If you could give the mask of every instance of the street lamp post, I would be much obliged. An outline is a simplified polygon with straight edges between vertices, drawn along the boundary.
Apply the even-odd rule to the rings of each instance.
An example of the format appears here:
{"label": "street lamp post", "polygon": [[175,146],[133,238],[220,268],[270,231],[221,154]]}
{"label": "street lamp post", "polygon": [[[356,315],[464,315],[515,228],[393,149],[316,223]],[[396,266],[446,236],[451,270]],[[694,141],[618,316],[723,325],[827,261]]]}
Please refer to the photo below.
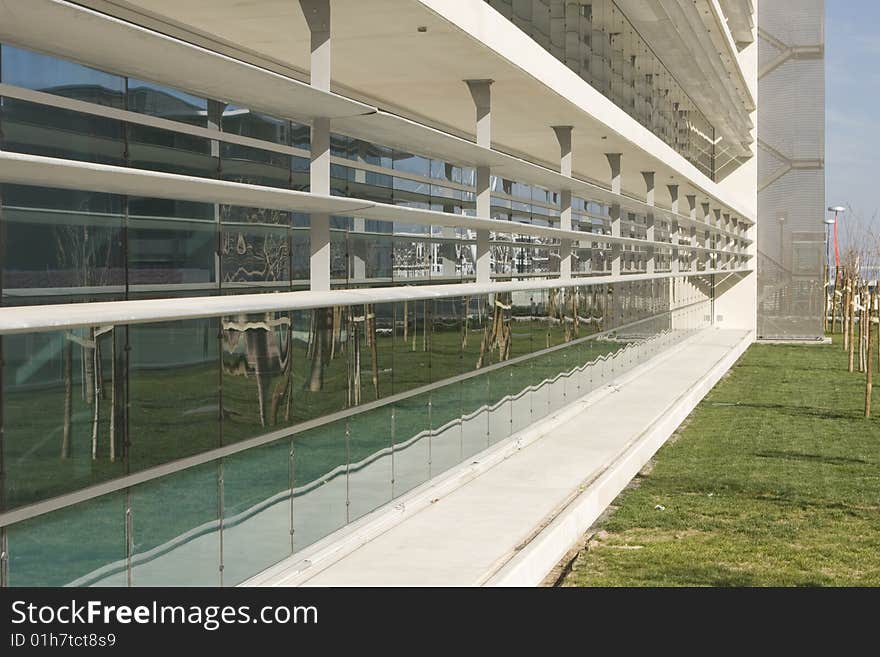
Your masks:
{"label": "street lamp post", "polygon": [[[833,334],[835,329],[836,321],[835,299],[839,282],[840,270],[840,265],[838,235],[838,214],[846,211],[846,208],[842,206],[833,206],[828,208],[828,211],[834,213],[834,218],[825,218],[826,232],[826,285],[830,291],[831,307],[831,329]],[[834,283],[833,287],[830,287],[831,277],[831,262],[829,250],[829,238],[827,234],[829,226],[833,226],[834,256],[835,254]],[[826,314],[826,324],[827,322],[827,312]]]}

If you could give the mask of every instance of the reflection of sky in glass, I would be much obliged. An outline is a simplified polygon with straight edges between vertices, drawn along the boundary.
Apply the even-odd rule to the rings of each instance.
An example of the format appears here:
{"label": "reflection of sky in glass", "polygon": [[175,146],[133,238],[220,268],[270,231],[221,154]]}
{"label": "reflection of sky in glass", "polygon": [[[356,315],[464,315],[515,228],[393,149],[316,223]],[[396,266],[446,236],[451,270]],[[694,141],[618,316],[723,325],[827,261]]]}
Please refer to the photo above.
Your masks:
{"label": "reflection of sky in glass", "polygon": [[61,86],[79,86],[83,85],[98,86],[121,93],[124,89],[123,78],[67,61],[10,46],[3,44],[2,49],[2,71],[0,75],[2,82],[32,89],[47,90]]}
{"label": "reflection of sky in glass", "polygon": [[165,94],[182,101],[186,104],[203,110],[207,108],[207,102],[206,100],[179,90],[154,83],[130,78],[129,81],[129,91],[134,92],[140,89],[147,89],[160,94]]}

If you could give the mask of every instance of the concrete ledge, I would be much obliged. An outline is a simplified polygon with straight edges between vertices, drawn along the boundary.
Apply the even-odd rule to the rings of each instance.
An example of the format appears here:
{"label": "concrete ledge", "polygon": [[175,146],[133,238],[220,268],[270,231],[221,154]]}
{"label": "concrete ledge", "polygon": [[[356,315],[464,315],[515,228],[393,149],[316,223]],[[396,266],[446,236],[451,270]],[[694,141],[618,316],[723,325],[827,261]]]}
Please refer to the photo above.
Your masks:
{"label": "concrete ledge", "polygon": [[243,586],[353,585],[537,585],[732,364],[752,341],[751,333],[709,329],[695,335],[554,414],[471,459],[245,582]]}
{"label": "concrete ledge", "polygon": [[596,478],[573,500],[557,511],[546,527],[508,562],[486,581],[487,586],[537,586],[580,538],[647,462],[668,439],[702,399],[739,358],[753,341],[751,335],[745,338],[732,350],[714,365],[699,382],[690,389],[633,443],[627,446],[616,460]]}
{"label": "concrete ledge", "polygon": [[818,339],[767,339],[759,338],[755,341],[760,344],[781,345],[811,346],[816,345],[825,345],[832,344],[832,338],[826,337]]}
{"label": "concrete ledge", "polygon": [[563,424],[575,418],[587,408],[615,392],[617,388],[641,376],[644,372],[673,357],[698,336],[691,336],[643,364],[621,375],[614,380],[521,431],[479,453],[467,461],[428,481],[398,498],[334,532],[312,545],[245,581],[239,586],[297,586],[423,509],[474,479]]}

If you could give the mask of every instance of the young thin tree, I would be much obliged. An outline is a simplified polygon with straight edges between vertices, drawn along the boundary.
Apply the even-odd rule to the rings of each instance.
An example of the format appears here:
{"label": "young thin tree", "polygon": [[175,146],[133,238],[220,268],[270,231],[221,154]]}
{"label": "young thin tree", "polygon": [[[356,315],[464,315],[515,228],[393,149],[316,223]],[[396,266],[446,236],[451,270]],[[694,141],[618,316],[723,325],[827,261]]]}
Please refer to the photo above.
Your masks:
{"label": "young thin tree", "polygon": [[865,310],[867,339],[866,378],[865,403],[865,417],[870,419],[871,407],[872,385],[873,372],[872,345],[873,325],[874,293],[869,291],[869,295],[866,312]]}

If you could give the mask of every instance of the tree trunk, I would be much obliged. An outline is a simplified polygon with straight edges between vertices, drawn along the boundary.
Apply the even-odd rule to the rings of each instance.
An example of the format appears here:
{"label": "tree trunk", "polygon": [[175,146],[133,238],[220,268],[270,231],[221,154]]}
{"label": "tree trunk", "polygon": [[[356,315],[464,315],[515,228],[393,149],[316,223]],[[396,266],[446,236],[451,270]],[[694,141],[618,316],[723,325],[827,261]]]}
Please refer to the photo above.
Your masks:
{"label": "tree trunk", "polygon": [[95,379],[95,370],[94,351],[96,347],[95,327],[90,327],[86,344],[90,343],[94,346],[83,346],[83,352],[84,374],[84,385],[85,401],[87,405],[91,405],[93,398],[93,394],[96,386]]}
{"label": "tree trunk", "polygon": [[462,329],[461,350],[463,351],[467,348],[468,338],[468,320],[470,301],[470,297],[465,297],[464,302],[464,315],[462,319]]}
{"label": "tree trunk", "polygon": [[423,352],[429,352],[429,325],[432,324],[429,307],[430,308],[431,306],[427,300],[423,302],[423,341],[422,348]]}
{"label": "tree trunk", "polygon": [[[93,398],[94,410],[92,427],[91,446],[91,457],[93,461],[97,459],[98,432],[100,399],[100,389],[98,379],[95,375],[98,370],[97,365],[98,355],[97,340],[95,337],[95,344],[92,355],[93,359],[92,379],[94,384],[93,391]],[[94,337],[94,329],[91,329],[92,334]]]}
{"label": "tree trunk", "polygon": [[307,383],[309,391],[313,392],[317,392],[321,391],[323,387],[324,369],[324,346],[326,330],[326,322],[327,308],[321,308],[313,310],[312,317],[312,321],[314,328],[312,332],[312,339],[313,343],[310,347],[309,351],[311,352],[310,371]]}
{"label": "tree trunk", "polygon": [[836,272],[833,290],[831,296],[831,332],[833,336],[836,332],[836,325],[837,315],[836,311],[837,305],[837,301],[839,294],[838,275]]}
{"label": "tree trunk", "polygon": [[117,375],[116,358],[117,351],[115,326],[111,332],[111,347],[112,351],[111,358],[111,381],[110,404],[110,416],[109,435],[108,439],[109,443],[109,458],[110,462],[115,462],[116,458],[116,417],[117,407],[116,384]]}
{"label": "tree trunk", "polygon": [[403,338],[405,345],[408,341],[408,305],[408,301],[405,300],[403,306]]}
{"label": "tree trunk", "polygon": [[378,379],[378,356],[376,326],[375,306],[371,304],[365,307],[365,313],[367,317],[367,324],[371,357],[372,381],[374,389],[374,393],[375,399],[379,400]]}
{"label": "tree trunk", "polygon": [[64,379],[65,389],[64,410],[63,433],[61,452],[61,458],[66,459],[70,458],[71,441],[72,407],[72,370],[73,342],[65,336],[64,355]]}
{"label": "tree trunk", "polygon": [[865,417],[869,419],[871,408],[872,383],[873,371],[873,360],[871,355],[872,349],[872,337],[873,331],[872,318],[873,294],[869,294],[868,307],[865,313],[867,320],[867,341],[866,376],[865,411]]}
{"label": "tree trunk", "polygon": [[848,287],[849,283],[844,272],[843,287],[841,301],[841,318],[843,334],[843,345],[845,353],[848,349],[848,341],[849,337],[848,324]]}
{"label": "tree trunk", "polygon": [[354,362],[353,385],[353,404],[358,406],[361,402],[361,359],[360,332],[357,327],[357,323],[353,324],[354,337],[353,347],[354,349],[353,356]]}
{"label": "tree trunk", "polygon": [[856,312],[859,319],[858,330],[858,368],[860,373],[865,373],[864,362],[864,348],[865,344],[864,317],[864,309],[863,305],[864,295],[863,291],[859,290],[856,297],[858,299]]}
{"label": "tree trunk", "polygon": [[854,370],[854,349],[855,345],[854,322],[854,302],[855,298],[854,291],[850,290],[849,294],[848,315],[848,348],[849,352],[848,357],[848,370],[851,374]]}

